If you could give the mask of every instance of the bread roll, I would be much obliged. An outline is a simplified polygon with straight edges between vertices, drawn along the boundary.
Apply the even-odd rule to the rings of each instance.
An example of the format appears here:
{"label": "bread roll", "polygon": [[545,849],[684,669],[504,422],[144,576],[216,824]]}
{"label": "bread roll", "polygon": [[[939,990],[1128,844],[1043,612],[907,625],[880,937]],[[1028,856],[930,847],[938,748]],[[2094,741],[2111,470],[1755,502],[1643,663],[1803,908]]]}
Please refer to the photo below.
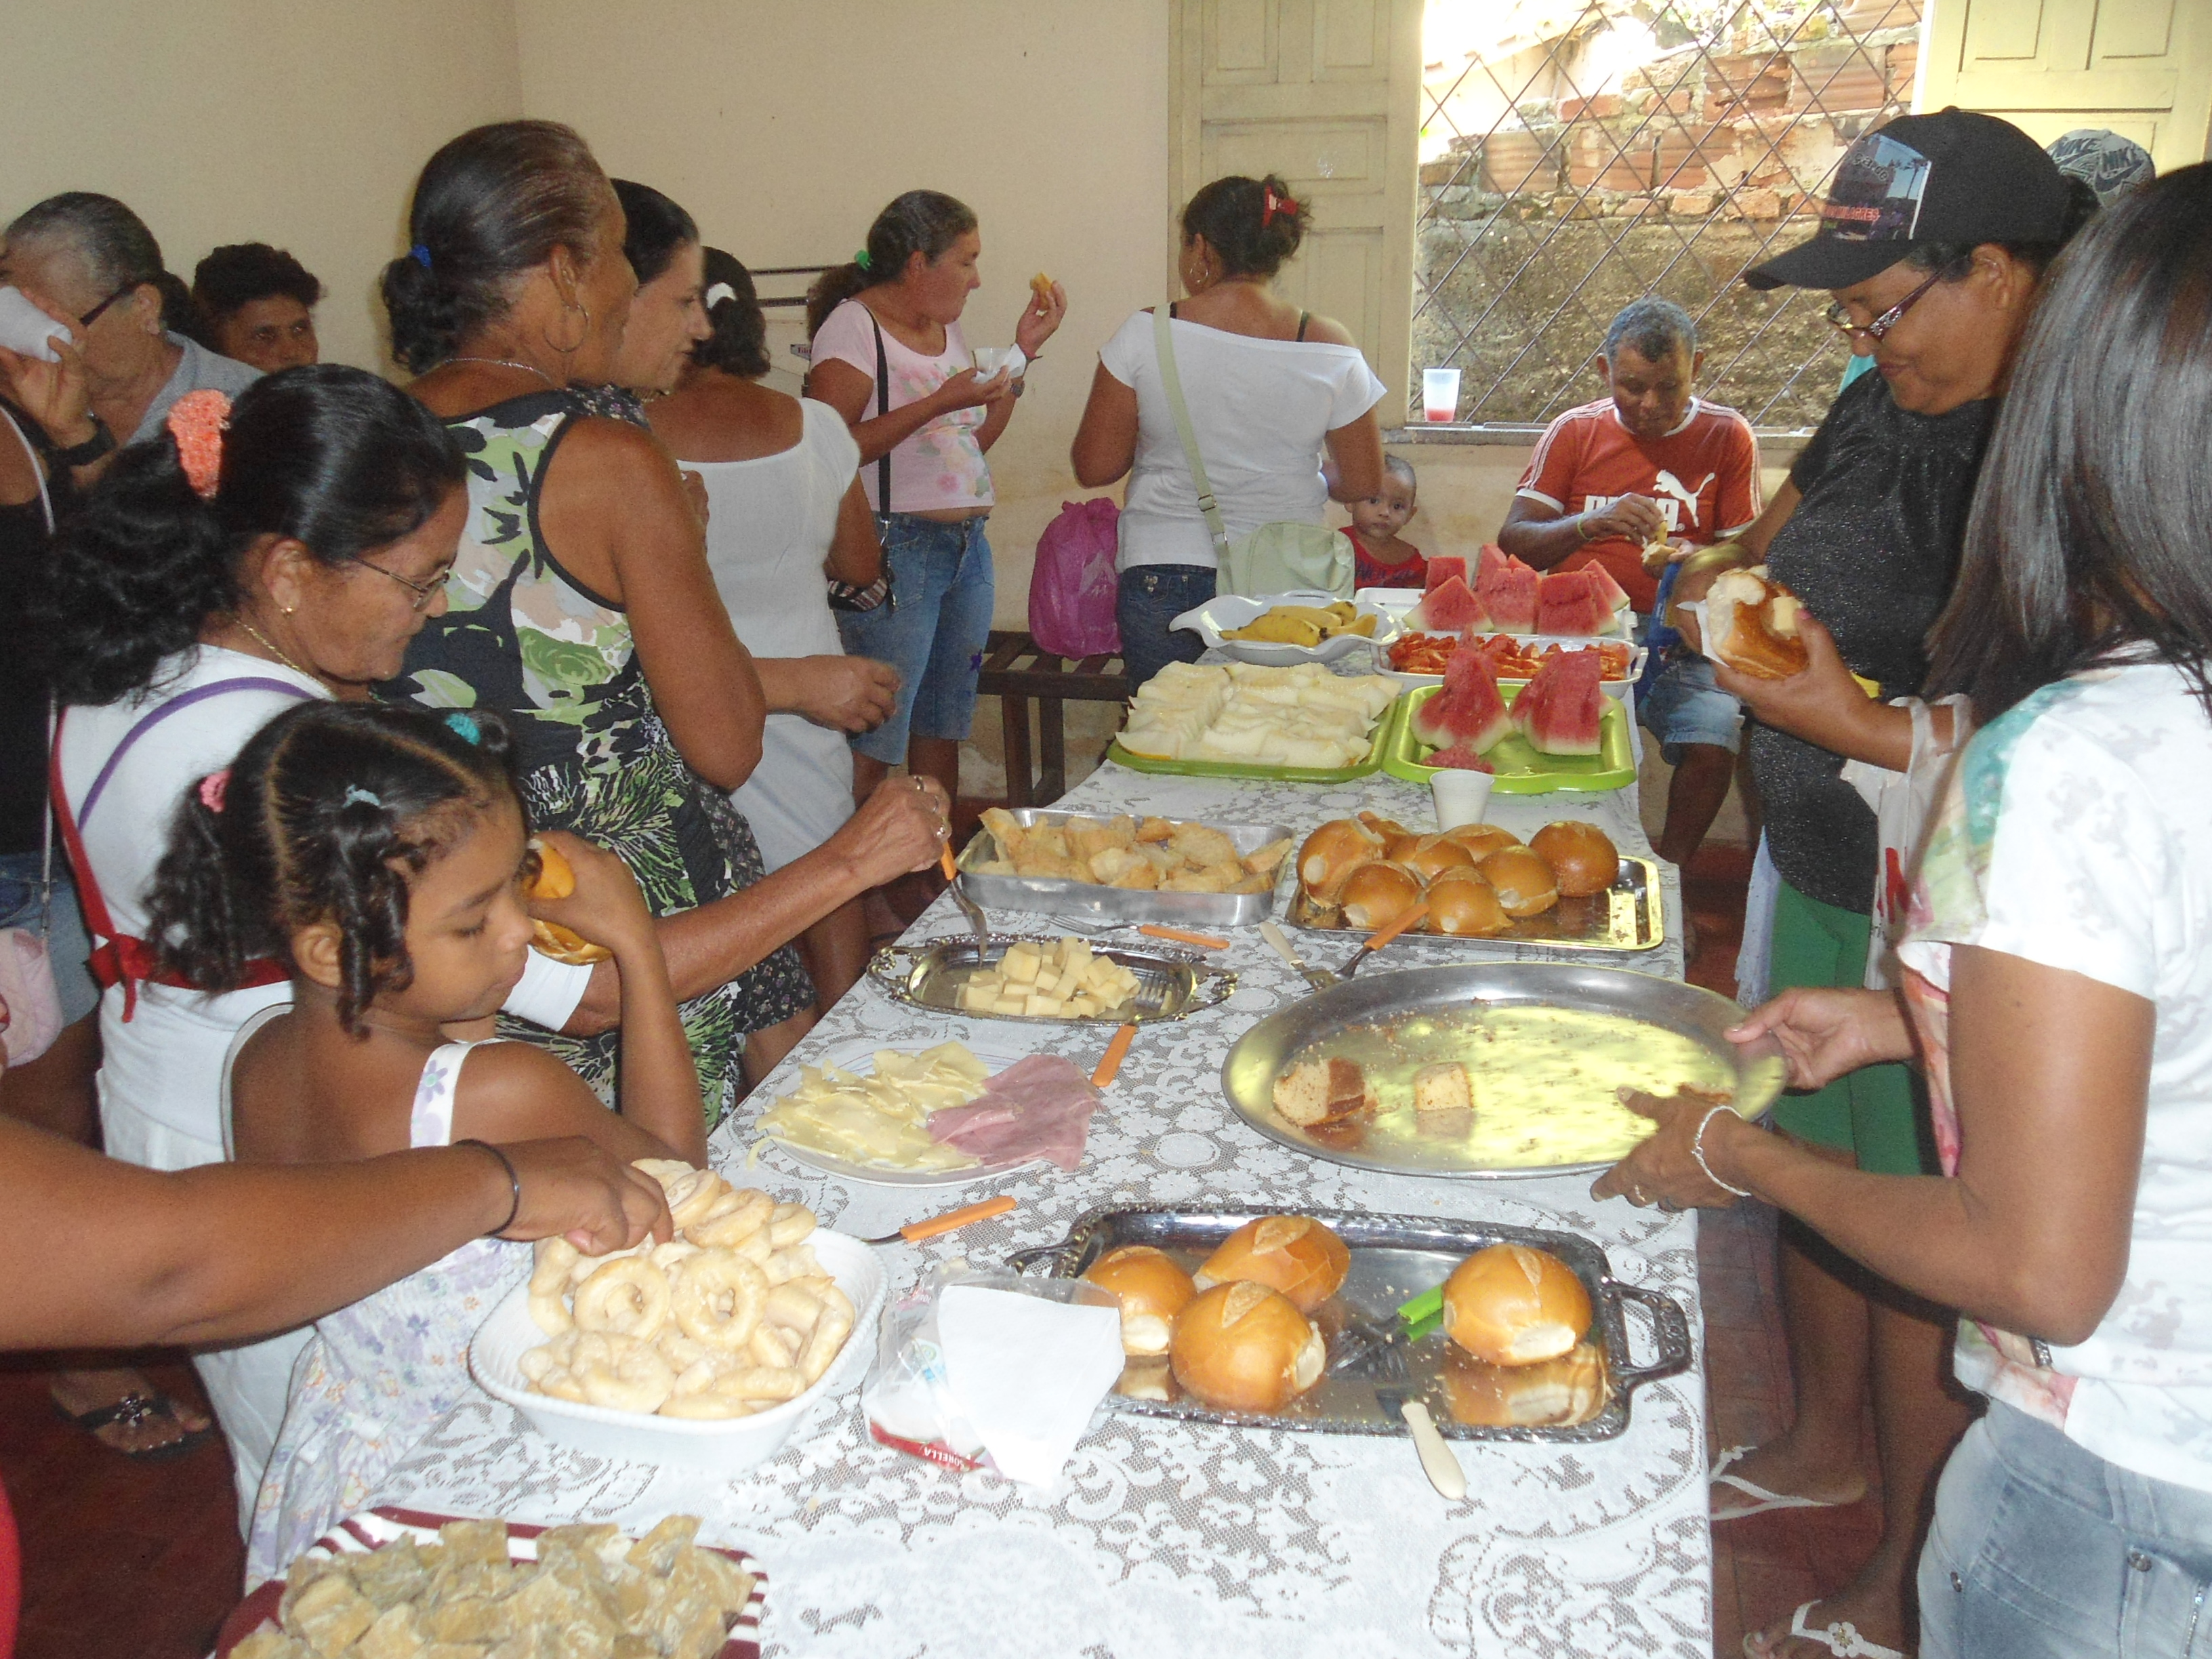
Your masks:
{"label": "bread roll", "polygon": [[1802,604],[1790,590],[1769,578],[1764,566],[1727,571],[1708,589],[1705,604],[1707,653],[1743,673],[1763,679],[1784,679],[1805,670],[1809,659],[1796,625]]}
{"label": "bread roll", "polygon": [[[539,953],[568,964],[587,965],[609,959],[612,954],[609,948],[587,941],[570,929],[554,922],[533,920],[532,945]],[[556,846],[533,836],[528,845],[538,855],[538,866],[528,889],[528,897],[556,900],[571,896],[577,887],[573,867]]]}
{"label": "bread roll", "polygon": [[1334,892],[1354,870],[1382,856],[1383,838],[1355,819],[1337,819],[1322,823],[1309,836],[1298,852],[1297,864],[1299,879],[1310,893],[1326,902],[1334,902]]}
{"label": "bread roll", "polygon": [[1337,1121],[1375,1107],[1377,1099],[1358,1062],[1339,1057],[1297,1063],[1277,1078],[1271,1092],[1275,1110],[1289,1122],[1302,1127]]}
{"label": "bread roll", "polygon": [[1595,825],[1577,819],[1549,823],[1532,838],[1528,847],[1551,866],[1556,877],[1559,894],[1564,897],[1583,897],[1607,890],[1617,878],[1621,863],[1616,848],[1604,832]]}
{"label": "bread roll", "polygon": [[1519,838],[1500,826],[1481,823],[1460,826],[1442,832],[1444,837],[1466,848],[1477,862],[1492,853],[1505,848],[1522,845]]}
{"label": "bread roll", "polygon": [[1587,1291],[1571,1270],[1549,1253],[1520,1245],[1498,1244],[1476,1252],[1461,1263],[1445,1283],[1442,1326],[1453,1340],[1479,1359],[1498,1365],[1526,1366],[1568,1353],[1588,1331],[1593,1311]]}
{"label": "bread roll", "polygon": [[572,896],[576,889],[573,867],[556,847],[540,837],[532,836],[528,842],[529,848],[538,855],[538,871],[530,885],[529,896],[556,901]]}
{"label": "bread roll", "polygon": [[1083,1274],[1083,1278],[1115,1295],[1121,1304],[1122,1346],[1127,1355],[1153,1356],[1166,1354],[1176,1320],[1198,1293],[1190,1276],[1170,1257],[1153,1247],[1131,1244],[1106,1253]]}
{"label": "bread roll", "polygon": [[1471,1425],[1491,1427],[1569,1426],[1590,1420],[1603,1410],[1609,1395],[1601,1353],[1592,1344],[1581,1343],[1563,1357],[1527,1366],[1508,1367],[1481,1363],[1455,1346],[1447,1346],[1443,1369],[1447,1407],[1455,1421]]}
{"label": "bread roll", "polygon": [[1399,860],[1425,880],[1432,880],[1449,869],[1473,869],[1475,856],[1462,844],[1440,834],[1419,837]]}
{"label": "bread roll", "polygon": [[1420,877],[1403,865],[1379,860],[1361,866],[1351,873],[1337,896],[1347,927],[1379,932],[1420,900],[1424,889]]}
{"label": "bread roll", "polygon": [[1420,1114],[1471,1110],[1474,1103],[1471,1078],[1464,1063],[1447,1060],[1422,1066],[1413,1075],[1414,1108]]}
{"label": "bread roll", "polygon": [[1517,920],[1542,914],[1556,905],[1559,895],[1555,874],[1549,865],[1532,850],[1518,846],[1495,852],[1482,860],[1477,869],[1493,887],[1507,915]]}
{"label": "bread roll", "polygon": [[1427,893],[1430,912],[1423,925],[1429,933],[1455,937],[1495,937],[1510,930],[1512,924],[1492,884],[1478,870],[1471,868],[1446,871],[1431,884]]}
{"label": "bread roll", "polygon": [[1241,1281],[1264,1285],[1285,1295],[1303,1313],[1310,1313],[1340,1287],[1350,1265],[1348,1248],[1331,1229],[1309,1217],[1277,1215],[1249,1221],[1228,1237],[1200,1267],[1193,1281],[1200,1291],[1224,1283]]}
{"label": "bread roll", "polygon": [[1177,1322],[1170,1351],[1175,1380],[1188,1392],[1217,1408],[1257,1413],[1277,1412],[1313,1385],[1323,1370],[1327,1350],[1320,1329],[1283,1295],[1258,1283],[1241,1282],[1215,1285],[1191,1303]]}

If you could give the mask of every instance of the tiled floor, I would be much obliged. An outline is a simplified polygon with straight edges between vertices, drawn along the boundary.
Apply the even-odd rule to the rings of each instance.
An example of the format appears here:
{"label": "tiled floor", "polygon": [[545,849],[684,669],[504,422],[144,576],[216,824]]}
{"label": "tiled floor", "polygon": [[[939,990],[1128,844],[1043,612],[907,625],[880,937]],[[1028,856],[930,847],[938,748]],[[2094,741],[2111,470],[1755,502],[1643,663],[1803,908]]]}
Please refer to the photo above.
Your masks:
{"label": "tiled floor", "polygon": [[[62,1424],[51,1409],[37,1358],[0,1364],[0,1462],[25,1538],[25,1604],[19,1659],[199,1659],[237,1595],[241,1564],[227,1455],[217,1443],[166,1464],[132,1463]],[[1700,1251],[1706,1318],[1711,1437],[1715,1447],[1760,1441],[1788,1423],[1788,1370],[1775,1299],[1771,1211],[1748,1206],[1705,1218]],[[1766,1624],[1853,1571],[1874,1543],[1875,1512],[1872,1500],[1840,1510],[1784,1512],[1726,1524],[1715,1532],[1715,1654],[1736,1655],[1744,1630]],[[1710,846],[1692,866],[1685,893],[1701,939],[1691,979],[1729,994],[1749,860],[1741,848]],[[173,1360],[153,1370],[161,1387],[199,1399],[190,1367]]]}

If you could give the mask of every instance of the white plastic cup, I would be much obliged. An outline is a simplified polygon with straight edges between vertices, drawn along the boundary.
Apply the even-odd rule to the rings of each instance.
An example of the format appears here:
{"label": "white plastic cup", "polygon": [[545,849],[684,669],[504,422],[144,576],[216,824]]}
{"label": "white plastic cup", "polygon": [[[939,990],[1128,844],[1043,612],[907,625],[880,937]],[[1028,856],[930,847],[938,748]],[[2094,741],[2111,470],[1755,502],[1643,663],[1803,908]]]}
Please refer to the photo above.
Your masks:
{"label": "white plastic cup", "polygon": [[1494,783],[1493,775],[1467,769],[1450,768],[1438,769],[1431,777],[1431,783],[1439,832],[1482,822]]}
{"label": "white plastic cup", "polygon": [[1431,422],[1450,422],[1457,417],[1462,370],[1455,368],[1429,368],[1423,371],[1425,418]]}

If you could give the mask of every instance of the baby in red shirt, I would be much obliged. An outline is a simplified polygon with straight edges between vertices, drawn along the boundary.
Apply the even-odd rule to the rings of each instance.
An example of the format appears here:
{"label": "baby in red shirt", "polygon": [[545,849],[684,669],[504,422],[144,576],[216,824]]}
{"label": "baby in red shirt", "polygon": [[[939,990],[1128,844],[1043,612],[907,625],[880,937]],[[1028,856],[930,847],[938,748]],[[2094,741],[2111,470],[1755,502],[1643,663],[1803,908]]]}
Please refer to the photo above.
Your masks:
{"label": "baby in red shirt", "polygon": [[1349,504],[1352,524],[1344,532],[1355,548],[1355,587],[1407,587],[1419,590],[1426,586],[1426,562],[1417,547],[1399,538],[1399,534],[1417,508],[1417,479],[1413,467],[1401,458],[1386,455],[1384,476],[1376,494]]}

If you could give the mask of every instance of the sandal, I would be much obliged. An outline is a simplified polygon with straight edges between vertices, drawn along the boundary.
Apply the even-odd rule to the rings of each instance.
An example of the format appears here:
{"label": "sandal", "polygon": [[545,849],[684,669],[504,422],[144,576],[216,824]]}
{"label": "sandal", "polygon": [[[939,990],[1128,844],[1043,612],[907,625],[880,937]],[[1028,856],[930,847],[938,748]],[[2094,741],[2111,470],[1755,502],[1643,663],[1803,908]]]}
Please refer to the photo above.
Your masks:
{"label": "sandal", "polygon": [[[1820,1644],[1838,1659],[1908,1659],[1901,1650],[1873,1642],[1861,1636],[1853,1624],[1847,1620],[1839,1620],[1818,1630],[1805,1623],[1807,1613],[1818,1603],[1811,1600],[1795,1609],[1789,1634]],[[1747,1659],[1764,1659],[1753,1644],[1755,1635],[1745,1636],[1742,1649]]]}
{"label": "sandal", "polygon": [[1756,1501],[1748,1505],[1711,1513],[1710,1521],[1715,1524],[1778,1510],[1842,1507],[1837,1500],[1822,1500],[1771,1492],[1739,1475],[1726,1473],[1731,1465],[1757,1449],[1747,1444],[1725,1449],[1709,1473],[1709,1484],[1732,1486]]}
{"label": "sandal", "polygon": [[213,1439],[217,1431],[212,1423],[196,1430],[185,1430],[176,1414],[175,1402],[163,1393],[145,1394],[134,1391],[109,1405],[78,1413],[70,1413],[57,1401],[52,1402],[58,1416],[96,1439],[98,1430],[115,1424],[133,1428],[165,1419],[181,1431],[180,1438],[163,1444],[134,1449],[116,1446],[103,1440],[100,1443],[121,1455],[140,1462],[164,1462],[185,1455]]}

